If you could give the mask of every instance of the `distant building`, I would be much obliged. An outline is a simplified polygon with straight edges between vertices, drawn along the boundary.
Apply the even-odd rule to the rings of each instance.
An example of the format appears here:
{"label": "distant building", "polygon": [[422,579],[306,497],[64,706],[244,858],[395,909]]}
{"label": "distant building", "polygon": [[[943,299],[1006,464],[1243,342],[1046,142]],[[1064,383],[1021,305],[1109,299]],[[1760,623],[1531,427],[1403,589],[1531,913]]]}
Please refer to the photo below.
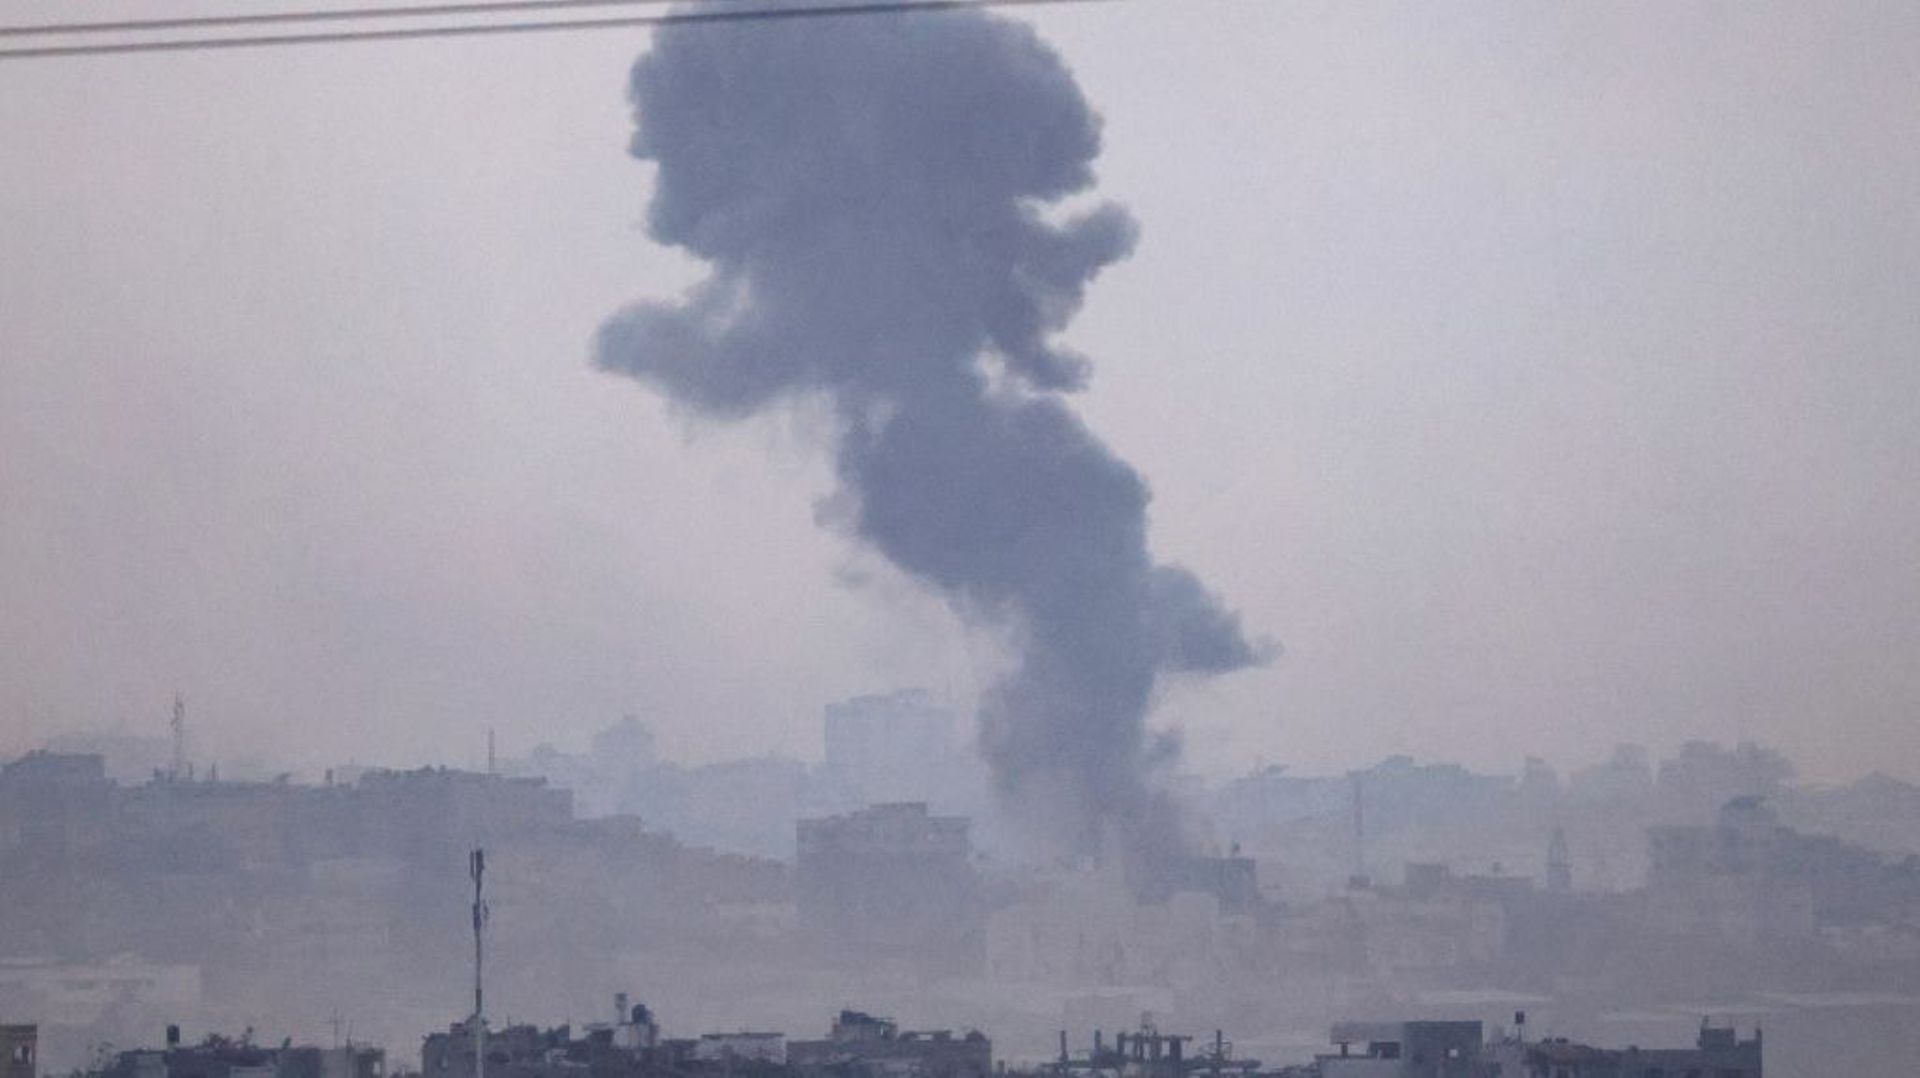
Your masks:
{"label": "distant building", "polygon": [[[1222,903],[1211,894],[1184,888],[1157,902],[1140,902],[1119,865],[1110,862],[1067,870],[1031,881],[1024,897],[996,908],[988,919],[986,947],[988,975],[998,981],[1054,984],[1061,987],[1135,988],[1157,986],[1196,990],[1217,980],[1220,971],[1257,952],[1252,915],[1222,913]],[[1138,1015],[1145,1007],[1123,1007],[1119,1014]]]}
{"label": "distant building", "polygon": [[977,971],[983,960],[984,911],[965,818],[933,816],[923,802],[878,805],[846,815],[798,821],[795,896],[800,928],[837,955],[855,961],[898,960],[931,972],[960,973]]}
{"label": "distant building", "polygon": [[283,1048],[276,1052],[275,1078],[383,1078],[385,1071],[384,1051],[378,1048],[350,1045],[326,1048],[308,1046]]}
{"label": "distant building", "polygon": [[0,1078],[36,1078],[38,1054],[38,1027],[31,1024],[0,1024]]}
{"label": "distant building", "polygon": [[[114,788],[107,776],[100,755],[34,752],[0,766],[0,855],[5,857],[8,868],[25,872],[25,881],[35,874],[28,869],[47,863],[63,863],[105,842],[112,823],[111,798]],[[9,882],[8,873],[0,872],[0,895],[5,895]]]}
{"label": "distant building", "polygon": [[212,1034],[196,1045],[180,1044],[178,1027],[168,1027],[166,1048],[121,1052],[101,1078],[385,1078],[385,1058],[383,1049],[358,1045],[327,1048],[290,1046],[263,1047],[245,1038],[235,1040]]}
{"label": "distant building", "polygon": [[[797,1078],[990,1078],[993,1072],[990,1041],[978,1033],[902,1032],[890,1021],[855,1011],[842,1011],[826,1040],[790,1042],[782,1032],[712,1032],[688,1039],[664,1039],[646,1006],[627,1007],[624,995],[617,1004],[625,1018],[611,1025],[588,1025],[577,1034],[569,1025],[542,1030],[530,1025],[510,1026],[487,1034],[486,1078],[685,1078],[691,1076]],[[472,1027],[463,1022],[426,1037],[421,1054],[423,1078],[474,1078]]]}
{"label": "distant building", "polygon": [[1253,913],[1261,904],[1256,861],[1236,855],[1230,856],[1180,856],[1167,858],[1151,867],[1148,878],[1141,880],[1137,890],[1142,901],[1161,902],[1176,894],[1185,892],[1209,895],[1218,900],[1222,912],[1232,914]]}
{"label": "distant building", "polygon": [[1615,745],[1610,757],[1604,762],[1576,771],[1569,782],[1569,793],[1575,800],[1591,804],[1644,803],[1652,798],[1655,782],[1650,754],[1646,746],[1634,744]]}
{"label": "distant building", "polygon": [[1744,741],[1729,749],[1715,742],[1691,741],[1684,744],[1676,756],[1660,765],[1656,782],[1656,796],[1667,811],[1682,818],[1707,816],[1717,807],[1732,799],[1773,797],[1781,793],[1795,773],[1792,764],[1775,751]]}
{"label": "distant building", "polygon": [[1337,1053],[1318,1056],[1308,1072],[1315,1078],[1762,1078],[1762,1044],[1758,1030],[1752,1039],[1740,1039],[1732,1029],[1703,1026],[1694,1047],[1677,1049],[1601,1048],[1561,1039],[1530,1041],[1520,1037],[1487,1043],[1479,1021],[1411,1021],[1395,1023],[1342,1023],[1333,1027],[1331,1039],[1338,1047]]}
{"label": "distant building", "polygon": [[1532,1042],[1505,1041],[1490,1047],[1487,1057],[1502,1078],[1710,1078],[1762,1078],[1762,1039],[1757,1029],[1752,1039],[1740,1039],[1734,1029],[1702,1026],[1694,1047],[1673,1049],[1605,1049],[1561,1039]]}
{"label": "distant building", "polygon": [[441,768],[423,768],[403,771],[373,771],[362,776],[353,791],[367,834],[384,834],[392,852],[403,856],[431,849],[466,845],[476,836],[490,842],[543,838],[569,830],[574,823],[572,794],[537,777],[512,778]]}
{"label": "distant building", "polygon": [[[280,1007],[313,1009],[354,999],[375,981],[397,1002],[356,1015],[360,1029],[388,1038],[423,1026],[418,1001],[462,975],[468,941],[456,894],[449,917],[447,880],[459,881],[467,852],[478,843],[500,852],[499,894],[530,896],[498,930],[506,954],[567,929],[607,941],[683,929],[738,953],[792,932],[791,867],[777,862],[691,848],[632,818],[576,820],[569,793],[540,780],[436,769],[364,772],[351,781],[243,783],[167,775],[131,788],[109,779],[96,756],[37,753],[0,763],[0,1015],[30,1015],[39,1024],[42,1059],[63,1071],[86,1062],[89,1044],[140,1045],[143,1032],[180,1019],[203,1022]],[[596,953],[567,969],[545,965],[528,977],[536,991],[614,963]],[[772,923],[738,931],[738,910]],[[787,812],[782,845],[791,849],[795,813]],[[592,887],[605,901],[573,902]]]}
{"label": "distant building", "polygon": [[1150,1023],[1144,1023],[1137,1031],[1116,1033],[1110,1048],[1103,1042],[1100,1032],[1096,1029],[1092,1050],[1083,1060],[1068,1056],[1063,1032],[1061,1056],[1052,1069],[1064,1075],[1079,1069],[1122,1078],[1182,1078],[1202,1074],[1217,1078],[1224,1074],[1245,1075],[1255,1073],[1259,1067],[1258,1060],[1234,1059],[1224,1037],[1217,1033],[1209,1050],[1191,1051],[1188,1046],[1195,1038],[1190,1035],[1161,1033]]}
{"label": "distant building", "polygon": [[657,740],[650,726],[632,715],[625,715],[617,722],[592,734],[589,751],[581,753],[564,752],[550,743],[537,744],[525,758],[497,761],[500,774],[521,777],[541,777],[573,794],[577,813],[585,817],[598,817],[633,811],[636,806],[631,803],[639,787],[661,764],[657,755]]}
{"label": "distant building", "polygon": [[594,734],[591,741],[593,758],[602,765],[630,775],[654,767],[657,763],[656,738],[651,728],[633,715],[624,715],[620,721]]}
{"label": "distant building", "polygon": [[977,1031],[958,1034],[948,1030],[901,1032],[892,1020],[844,1009],[834,1022],[828,1039],[817,1041],[794,1041],[787,1045],[787,1061],[797,1069],[817,1069],[876,1078],[986,1078],[993,1073],[991,1041]]}
{"label": "distant building", "polygon": [[928,801],[947,807],[965,795],[974,776],[956,765],[956,760],[969,758],[955,752],[955,715],[923,690],[908,690],[890,694],[861,696],[827,705],[824,716],[825,771],[861,802]]}
{"label": "distant building", "polygon": [[786,1037],[782,1032],[732,1032],[702,1034],[694,1044],[691,1058],[696,1062],[713,1063],[760,1063],[782,1065],[788,1062]]}
{"label": "distant building", "polygon": [[[0,766],[0,853],[10,867],[32,865],[68,869],[101,860],[131,871],[155,870],[170,874],[279,868],[344,856],[416,856],[463,848],[472,840],[540,839],[572,826],[571,794],[536,778],[513,779],[441,768],[365,772],[355,785],[306,786],[287,781],[235,782],[164,775],[140,786],[123,786],[109,779],[100,755],[35,752]],[[7,877],[0,873],[0,904],[4,904]]]}
{"label": "distant building", "polygon": [[1664,827],[1649,830],[1649,911],[1655,925],[1669,932],[1714,936],[1745,946],[1811,938],[1819,929],[1905,920],[1920,912],[1920,862],[1889,862],[1876,854],[1827,836],[1809,835],[1781,825],[1770,807],[1758,797],[1740,797],[1725,803],[1714,827]]}
{"label": "distant building", "polygon": [[[665,1069],[673,1046],[663,1045],[644,1005],[632,1008],[629,1020],[610,1026],[587,1026],[578,1037],[568,1024],[543,1030],[533,1025],[511,1025],[486,1034],[486,1078],[626,1078]],[[421,1047],[422,1078],[474,1078],[476,1072],[472,1026],[463,1021],[428,1036]],[[691,1057],[691,1048],[683,1041],[677,1055]]]}
{"label": "distant building", "polygon": [[1480,1022],[1436,1021],[1411,1021],[1396,1023],[1342,1023],[1334,1026],[1330,1038],[1337,1047],[1337,1053],[1318,1057],[1316,1063],[1320,1078],[1488,1078],[1497,1072],[1482,1062],[1483,1030]]}

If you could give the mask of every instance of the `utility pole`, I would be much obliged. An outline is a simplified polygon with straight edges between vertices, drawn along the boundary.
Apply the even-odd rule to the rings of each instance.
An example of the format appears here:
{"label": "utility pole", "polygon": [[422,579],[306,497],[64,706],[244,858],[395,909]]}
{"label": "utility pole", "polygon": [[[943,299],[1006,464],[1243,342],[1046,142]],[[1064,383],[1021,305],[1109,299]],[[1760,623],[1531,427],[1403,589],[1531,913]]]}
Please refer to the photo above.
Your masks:
{"label": "utility pole", "polygon": [[470,874],[474,887],[472,918],[474,941],[474,1008],[471,1022],[475,1056],[474,1078],[484,1078],[486,1043],[483,990],[484,928],[488,912],[483,896],[483,884],[485,861],[483,848],[475,848],[470,854]]}

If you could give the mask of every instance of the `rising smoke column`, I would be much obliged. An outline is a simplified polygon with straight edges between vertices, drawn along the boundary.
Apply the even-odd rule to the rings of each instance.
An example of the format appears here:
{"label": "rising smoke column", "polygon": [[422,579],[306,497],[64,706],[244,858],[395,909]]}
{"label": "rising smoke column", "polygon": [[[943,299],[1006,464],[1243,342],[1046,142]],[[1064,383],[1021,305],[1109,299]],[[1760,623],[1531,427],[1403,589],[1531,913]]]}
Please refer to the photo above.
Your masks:
{"label": "rising smoke column", "polygon": [[1178,838],[1175,816],[1151,775],[1172,749],[1144,727],[1157,678],[1175,672],[1225,672],[1259,661],[1237,620],[1184,568],[1155,564],[1146,548],[1146,484],[1086,429],[1060,396],[1083,385],[1087,362],[1048,343],[1077,309],[1092,276],[1132,250],[1135,225],[1113,205],[1055,224],[1041,211],[1092,183],[1100,126],[1061,60],[1026,26],[973,11],[885,18],[834,18],[727,27],[687,25],[664,27],[630,76],[637,126],[631,153],[658,166],[648,225],[653,237],[708,262],[712,276],[679,303],[638,303],[606,322],[597,339],[598,365],[654,385],[680,404],[710,418],[737,419],[800,397],[826,401],[837,418],[836,464],[848,529],[907,573],[937,588],[964,618],[1000,629],[1014,645],[1017,665],[983,700],[979,740],[1002,795],[1031,821],[1082,851],[1116,843],[1133,856],[1167,850]]}

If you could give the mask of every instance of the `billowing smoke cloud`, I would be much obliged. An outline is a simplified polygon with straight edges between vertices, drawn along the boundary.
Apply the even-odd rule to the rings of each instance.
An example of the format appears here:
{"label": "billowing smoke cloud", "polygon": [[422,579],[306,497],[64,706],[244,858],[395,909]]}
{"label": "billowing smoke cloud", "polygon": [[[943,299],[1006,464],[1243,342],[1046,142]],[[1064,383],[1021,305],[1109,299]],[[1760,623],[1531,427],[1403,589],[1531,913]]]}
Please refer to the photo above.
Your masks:
{"label": "billowing smoke cloud", "polygon": [[1087,362],[1048,342],[1077,309],[1091,277],[1132,250],[1136,230],[1127,213],[1111,205],[1058,224],[1042,216],[1048,205],[1090,186],[1100,127],[1061,60],[1023,25],[975,12],[883,18],[833,18],[756,26],[664,28],[631,75],[638,125],[631,152],[658,165],[650,233],[710,263],[713,275],[679,304],[639,303],[610,320],[598,336],[598,363],[652,384],[701,415],[735,419],[801,396],[826,401],[838,419],[836,458],[846,527],[906,572],[939,589],[965,617],[1007,632],[1018,664],[982,703],[980,741],[1003,796],[1081,850],[1117,841],[1138,853],[1175,840],[1176,821],[1152,774],[1173,748],[1148,734],[1144,723],[1158,677],[1174,672],[1226,672],[1259,660],[1237,622],[1187,570],[1153,563],[1146,544],[1147,487],[1061,401],[1086,378]]}

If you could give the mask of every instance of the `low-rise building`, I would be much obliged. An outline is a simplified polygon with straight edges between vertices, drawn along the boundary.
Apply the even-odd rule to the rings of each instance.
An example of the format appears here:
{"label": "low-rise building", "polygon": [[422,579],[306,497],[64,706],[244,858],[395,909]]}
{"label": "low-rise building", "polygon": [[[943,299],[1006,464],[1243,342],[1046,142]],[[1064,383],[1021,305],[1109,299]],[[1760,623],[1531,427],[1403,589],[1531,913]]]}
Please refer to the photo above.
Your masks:
{"label": "low-rise building", "polygon": [[1562,1038],[1532,1042],[1506,1041],[1490,1047],[1486,1057],[1499,1068],[1500,1078],[1762,1078],[1762,1037],[1757,1028],[1752,1039],[1741,1039],[1735,1029],[1703,1025],[1693,1048],[1644,1049],[1636,1046],[1623,1049],[1600,1048]]}
{"label": "low-rise building", "polygon": [[1339,1051],[1316,1058],[1320,1078],[1487,1078],[1500,1072],[1488,1068],[1482,1058],[1484,1039],[1482,1023],[1469,1021],[1412,1021],[1393,1023],[1343,1023],[1333,1026],[1331,1039]]}
{"label": "low-rise building", "polygon": [[353,1044],[328,1048],[284,1044],[274,1048],[254,1044],[248,1036],[236,1040],[213,1034],[196,1044],[181,1044],[178,1026],[169,1026],[165,1048],[120,1052],[101,1078],[385,1078],[385,1055],[383,1049]]}
{"label": "low-rise building", "polygon": [[[760,1031],[714,1032],[687,1039],[664,1039],[645,1005],[628,1006],[622,994],[618,1008],[624,1020],[611,1025],[589,1025],[577,1036],[569,1025],[545,1030],[522,1024],[486,1033],[486,1078],[674,1078],[678,1076],[830,1076],[834,1078],[989,1078],[993,1073],[990,1041],[978,1032],[902,1031],[890,1020],[847,1009],[837,1017],[827,1038],[815,1041],[789,1041],[784,1033]],[[427,1037],[420,1053],[424,1078],[475,1078],[473,1029],[464,1021]]]}
{"label": "low-rise building", "polygon": [[978,1031],[901,1031],[892,1020],[845,1009],[836,1017],[827,1040],[790,1042],[787,1047],[787,1061],[798,1070],[830,1070],[836,1074],[853,1074],[871,1078],[986,1078],[993,1073],[991,1041]]}
{"label": "low-rise building", "polygon": [[[1411,1021],[1394,1023],[1344,1023],[1334,1026],[1331,1037],[1339,1052],[1318,1056],[1307,1072],[1314,1078],[1762,1078],[1762,1043],[1758,1030],[1751,1039],[1741,1039],[1733,1029],[1703,1025],[1693,1048],[1602,1048],[1566,1039],[1527,1040],[1523,1035],[1486,1042],[1481,1023],[1473,1021]],[[1523,1014],[1515,1025],[1525,1029]]]}

